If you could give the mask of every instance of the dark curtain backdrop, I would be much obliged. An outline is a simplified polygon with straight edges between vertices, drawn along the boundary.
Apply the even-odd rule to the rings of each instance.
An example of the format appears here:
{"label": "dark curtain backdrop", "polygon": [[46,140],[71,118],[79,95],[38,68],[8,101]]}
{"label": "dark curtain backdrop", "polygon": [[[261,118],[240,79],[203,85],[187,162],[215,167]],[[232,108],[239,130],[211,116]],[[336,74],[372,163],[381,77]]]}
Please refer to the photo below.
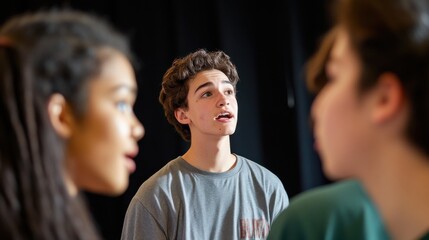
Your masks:
{"label": "dark curtain backdrop", "polygon": [[309,111],[313,95],[308,94],[303,77],[303,68],[308,56],[314,51],[321,36],[329,25],[327,0],[286,0],[280,1],[268,0],[254,3],[243,0],[209,0],[205,1],[191,0],[180,1],[176,0],[141,1],[129,0],[122,0],[28,1],[15,0],[0,8],[0,17],[2,22],[9,16],[32,9],[67,6],[97,14],[105,18],[131,38],[133,48],[140,63],[137,73],[139,92],[135,112],[146,128],[146,135],[140,143],[140,152],[136,159],[138,169],[130,178],[130,186],[123,195],[116,197],[107,197],[86,193],[91,210],[105,239],[119,239],[124,215],[129,202],[141,183],[170,160],[184,153],[188,146],[167,122],[158,99],[162,75],[174,59],[200,48],[211,50],[224,50],[236,65],[241,79],[238,84],[239,117],[237,131],[232,137],[232,150],[261,164],[276,174],[282,181],[290,197],[310,188],[328,183],[321,171],[318,155],[313,151],[311,130],[309,126]]}

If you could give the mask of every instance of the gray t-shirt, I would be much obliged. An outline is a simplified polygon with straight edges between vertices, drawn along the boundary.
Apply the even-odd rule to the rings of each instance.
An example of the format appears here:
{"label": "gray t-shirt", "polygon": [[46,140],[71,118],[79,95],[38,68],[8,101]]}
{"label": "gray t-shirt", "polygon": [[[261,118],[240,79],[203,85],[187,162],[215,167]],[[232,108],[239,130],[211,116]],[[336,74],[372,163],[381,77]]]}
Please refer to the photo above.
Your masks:
{"label": "gray t-shirt", "polygon": [[192,166],[180,157],[171,161],[143,183],[131,201],[125,216],[121,239],[125,240],[138,239],[148,239],[152,240],[167,239],[202,240],[266,239],[270,226],[274,219],[289,203],[289,198],[279,178],[267,169],[252,161],[237,155],[237,162],[235,167],[227,172],[219,173],[213,173],[200,170]]}

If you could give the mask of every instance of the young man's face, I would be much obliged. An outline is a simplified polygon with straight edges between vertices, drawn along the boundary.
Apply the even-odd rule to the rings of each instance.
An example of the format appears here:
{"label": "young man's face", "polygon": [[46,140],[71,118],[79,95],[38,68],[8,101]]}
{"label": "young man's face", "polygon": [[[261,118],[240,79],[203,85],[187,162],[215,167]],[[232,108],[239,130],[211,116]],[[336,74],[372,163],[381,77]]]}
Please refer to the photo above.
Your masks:
{"label": "young man's face", "polygon": [[199,139],[209,137],[220,137],[230,135],[234,133],[236,128],[238,113],[238,106],[234,88],[225,74],[218,70],[207,70],[197,74],[194,79],[189,80],[189,91],[187,97],[188,105],[188,109],[180,109],[176,110],[176,118],[183,124],[188,124],[190,128],[192,139]]}
{"label": "young man's face", "polygon": [[330,178],[334,179],[351,176],[358,169],[357,165],[360,161],[364,161],[364,156],[371,144],[371,134],[369,106],[366,96],[358,93],[358,82],[361,72],[361,64],[356,54],[350,47],[348,36],[344,31],[339,31],[335,42],[331,51],[329,60],[326,67],[328,77],[328,81],[326,85],[315,99],[312,109],[312,116],[314,120],[314,126],[315,146],[321,156],[325,173]]}
{"label": "young man's face", "polygon": [[90,80],[88,86],[88,100],[85,115],[80,119],[74,119],[70,138],[67,141],[67,172],[78,188],[98,193],[117,195],[125,191],[128,186],[129,174],[135,170],[135,164],[133,159],[138,153],[137,141],[144,136],[144,128],[134,114],[133,109],[137,88],[133,68],[127,59],[118,52],[113,55],[103,63],[101,74],[94,79]]}

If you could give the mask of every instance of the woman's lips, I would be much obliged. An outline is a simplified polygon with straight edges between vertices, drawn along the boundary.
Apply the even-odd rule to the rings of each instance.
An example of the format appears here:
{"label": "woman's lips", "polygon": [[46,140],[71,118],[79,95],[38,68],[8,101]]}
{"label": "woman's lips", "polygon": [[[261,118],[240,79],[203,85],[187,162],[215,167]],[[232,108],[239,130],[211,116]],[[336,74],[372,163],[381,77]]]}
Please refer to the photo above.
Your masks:
{"label": "woman's lips", "polygon": [[134,160],[131,158],[127,157],[125,163],[127,169],[129,173],[131,173],[135,172],[136,168],[136,164]]}

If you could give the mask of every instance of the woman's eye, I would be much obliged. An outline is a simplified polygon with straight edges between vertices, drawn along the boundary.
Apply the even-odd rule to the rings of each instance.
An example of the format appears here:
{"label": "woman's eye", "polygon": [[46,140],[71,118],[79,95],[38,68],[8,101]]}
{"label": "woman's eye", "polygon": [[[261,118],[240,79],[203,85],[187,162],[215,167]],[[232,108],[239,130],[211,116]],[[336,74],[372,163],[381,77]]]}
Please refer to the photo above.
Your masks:
{"label": "woman's eye", "polygon": [[212,95],[212,93],[210,92],[206,92],[201,96],[204,97],[208,97]]}
{"label": "woman's eye", "polygon": [[128,112],[132,111],[132,108],[130,104],[125,101],[120,101],[116,103],[116,105],[120,112]]}

